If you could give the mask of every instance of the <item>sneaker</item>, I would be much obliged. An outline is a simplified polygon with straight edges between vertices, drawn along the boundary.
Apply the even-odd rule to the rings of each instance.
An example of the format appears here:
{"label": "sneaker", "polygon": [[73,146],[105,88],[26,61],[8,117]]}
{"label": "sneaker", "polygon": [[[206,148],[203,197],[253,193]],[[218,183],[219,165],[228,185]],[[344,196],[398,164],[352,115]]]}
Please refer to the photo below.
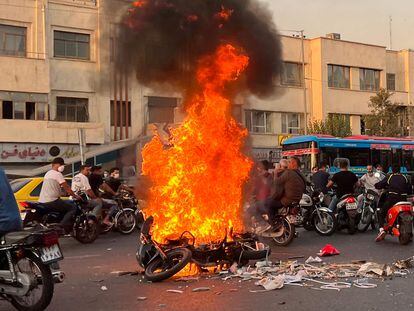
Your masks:
{"label": "sneaker", "polygon": [[384,239],[386,235],[386,231],[382,228],[380,228],[379,231],[379,233],[375,240],[376,242],[380,242],[380,241],[384,240]]}

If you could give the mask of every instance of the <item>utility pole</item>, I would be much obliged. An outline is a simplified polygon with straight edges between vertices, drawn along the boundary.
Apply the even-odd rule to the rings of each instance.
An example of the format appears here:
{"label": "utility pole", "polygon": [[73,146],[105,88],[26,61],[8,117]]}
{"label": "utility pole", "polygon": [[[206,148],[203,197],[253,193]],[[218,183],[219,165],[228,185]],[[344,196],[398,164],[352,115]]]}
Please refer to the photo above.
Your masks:
{"label": "utility pole", "polygon": [[304,39],[304,30],[302,30],[298,32],[300,32],[301,40],[301,48],[302,68],[302,79],[303,95],[304,115],[304,124],[305,122],[304,129],[305,135],[307,135],[307,127],[308,123],[307,112],[307,100],[306,87],[305,68],[305,58]]}
{"label": "utility pole", "polygon": [[389,19],[389,37],[390,43],[389,41],[391,51],[392,49],[392,17],[390,14]]}
{"label": "utility pole", "polygon": [[78,128],[78,135],[80,151],[80,160],[82,165],[85,164],[85,151],[84,149],[86,146],[85,134],[85,130],[82,128]]}

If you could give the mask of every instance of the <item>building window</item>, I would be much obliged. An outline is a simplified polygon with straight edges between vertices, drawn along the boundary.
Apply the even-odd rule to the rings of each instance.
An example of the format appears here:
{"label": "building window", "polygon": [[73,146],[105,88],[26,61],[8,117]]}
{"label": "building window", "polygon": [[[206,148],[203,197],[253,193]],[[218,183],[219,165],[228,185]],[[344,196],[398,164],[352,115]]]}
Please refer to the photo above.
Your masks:
{"label": "building window", "polygon": [[26,102],[22,102],[4,101],[2,103],[2,119],[7,119],[30,120],[46,120],[47,103]]}
{"label": "building window", "polygon": [[[124,100],[122,103],[122,125],[121,122],[121,103],[122,102],[118,101],[116,115],[117,113],[117,126],[127,126],[125,125],[131,126],[131,102],[126,103]],[[110,107],[111,111],[110,118],[111,126],[115,126],[115,115],[114,102],[112,99],[110,102]],[[127,114],[128,116],[128,123],[127,120]],[[127,112],[127,108],[128,110],[128,115]]]}
{"label": "building window", "polygon": [[378,70],[360,68],[360,88],[361,90],[374,91],[378,91],[380,86],[380,71]]}
{"label": "building window", "polygon": [[178,99],[170,97],[164,97],[148,96],[148,123],[174,123],[174,111],[178,104]]}
{"label": "building window", "polygon": [[88,105],[88,99],[86,98],[61,97],[57,97],[57,109],[55,121],[74,122],[89,122]]}
{"label": "building window", "polygon": [[301,130],[300,125],[300,114],[296,113],[283,113],[282,116],[282,133],[287,134],[300,134]]}
{"label": "building window", "polygon": [[83,59],[90,60],[90,35],[88,34],[76,33],[60,31],[54,31],[54,56],[57,57]]}
{"label": "building window", "polygon": [[390,91],[395,91],[396,87],[395,89],[395,74],[389,73],[388,72],[386,76],[387,78],[387,89]]}
{"label": "building window", "polygon": [[26,35],[27,29],[24,27],[20,27],[5,25],[0,24],[0,55],[4,55],[25,56],[26,54]]}
{"label": "building window", "polygon": [[328,65],[328,86],[331,87],[341,88],[345,88],[349,89],[350,87],[350,68],[345,66],[333,65]]}
{"label": "building window", "polygon": [[246,128],[252,133],[257,133],[268,134],[273,133],[272,128],[272,112],[260,111],[254,111],[246,110],[245,113],[246,124]]}
{"label": "building window", "polygon": [[303,85],[302,64],[290,62],[284,62],[283,64],[283,68],[281,78],[281,83],[282,85],[295,86],[301,86]]}

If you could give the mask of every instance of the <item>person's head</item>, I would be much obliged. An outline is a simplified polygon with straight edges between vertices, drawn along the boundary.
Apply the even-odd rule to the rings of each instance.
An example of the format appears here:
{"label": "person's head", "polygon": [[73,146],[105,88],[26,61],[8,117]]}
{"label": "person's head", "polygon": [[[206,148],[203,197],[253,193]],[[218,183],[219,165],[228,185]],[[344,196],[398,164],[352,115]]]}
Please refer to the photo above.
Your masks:
{"label": "person's head", "polygon": [[288,169],[288,160],[286,159],[281,159],[279,163],[280,165],[280,170],[284,170]]}
{"label": "person's head", "polygon": [[111,168],[109,172],[109,176],[113,178],[118,179],[120,178],[120,169],[117,167],[113,167],[115,168]]}
{"label": "person's head", "polygon": [[288,164],[288,168],[291,169],[295,170],[300,168],[300,163],[301,165],[299,158],[295,157],[291,157],[290,159],[289,157]]}
{"label": "person's head", "polygon": [[378,171],[383,172],[383,168],[381,164],[377,164],[376,169]]}
{"label": "person's head", "polygon": [[102,167],[98,165],[99,166],[93,166],[91,169],[91,173],[97,175],[102,175]]}
{"label": "person's head", "polygon": [[373,170],[373,166],[370,164],[368,164],[367,167],[367,173],[370,177],[371,176],[374,174]]}
{"label": "person's head", "polygon": [[90,174],[91,170],[91,165],[87,164],[82,164],[84,165],[81,165],[80,169],[80,173],[81,173],[86,176],[88,176]]}
{"label": "person's head", "polygon": [[51,161],[52,169],[58,171],[62,173],[64,170],[64,162],[63,158],[59,157],[55,158]]}
{"label": "person's head", "polygon": [[400,173],[400,165],[395,163],[395,164],[392,165],[392,172],[393,174]]}
{"label": "person's head", "polygon": [[316,173],[319,169],[319,167],[318,166],[314,166],[311,171],[313,172],[311,173]]}
{"label": "person's head", "polygon": [[326,163],[322,162],[319,164],[319,170],[322,171],[326,171],[327,168]]}
{"label": "person's head", "polygon": [[339,161],[339,166],[340,170],[344,170],[344,171],[348,170],[348,161],[344,160],[340,160],[342,161]]}

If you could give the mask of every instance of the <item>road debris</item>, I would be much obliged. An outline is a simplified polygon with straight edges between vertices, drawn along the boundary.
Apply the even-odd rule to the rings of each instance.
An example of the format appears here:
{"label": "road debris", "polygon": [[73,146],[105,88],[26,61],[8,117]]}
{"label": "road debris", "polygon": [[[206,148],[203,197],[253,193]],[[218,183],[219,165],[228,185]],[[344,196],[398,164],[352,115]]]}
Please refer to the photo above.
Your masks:
{"label": "road debris", "polygon": [[269,291],[272,290],[279,289],[283,288],[284,284],[284,275],[280,275],[276,276],[272,276],[266,277],[255,283],[255,285],[261,286],[265,288],[265,290]]}
{"label": "road debris", "polygon": [[109,289],[105,286],[101,286],[101,290],[103,291],[107,291]]}
{"label": "road debris", "polygon": [[335,247],[330,244],[326,244],[320,251],[317,255],[322,257],[327,256],[339,255],[340,253]]}
{"label": "road debris", "polygon": [[314,257],[310,256],[305,262],[306,264],[315,263],[321,263],[322,261],[323,260],[319,257],[318,256]]}
{"label": "road debris", "polygon": [[139,301],[142,301],[147,300],[147,297],[141,296],[142,297],[137,297],[138,302]]}
{"label": "road debris", "polygon": [[185,292],[181,290],[169,289],[165,291],[172,293],[182,294]]}
{"label": "road debris", "polygon": [[208,287],[200,287],[192,289],[192,292],[197,292],[208,291],[211,289]]}

